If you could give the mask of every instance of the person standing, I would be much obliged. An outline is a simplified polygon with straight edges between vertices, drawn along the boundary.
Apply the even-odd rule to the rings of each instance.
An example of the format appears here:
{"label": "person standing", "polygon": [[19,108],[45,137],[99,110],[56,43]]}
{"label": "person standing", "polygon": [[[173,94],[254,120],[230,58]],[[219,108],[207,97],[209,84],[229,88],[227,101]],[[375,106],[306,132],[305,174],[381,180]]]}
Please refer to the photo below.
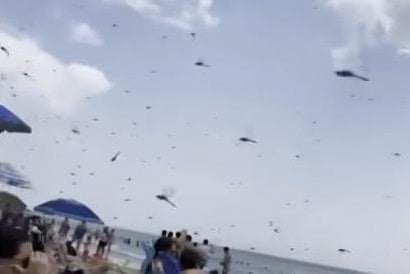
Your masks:
{"label": "person standing", "polygon": [[108,260],[108,257],[111,251],[111,248],[115,241],[115,229],[110,229],[112,230],[108,233],[107,242],[107,248],[106,257]]}
{"label": "person standing", "polygon": [[87,262],[86,261],[88,260],[90,251],[90,247],[92,243],[92,236],[91,234],[87,234],[86,239],[84,243],[84,248],[82,256],[83,261]]}
{"label": "person standing", "polygon": [[181,274],[202,274],[205,273],[201,271],[201,262],[202,260],[201,255],[198,250],[187,248],[182,251],[180,258],[181,272],[182,270]]}
{"label": "person standing", "polygon": [[183,243],[181,237],[182,235],[180,231],[179,231],[177,232],[176,232],[174,240],[173,238],[176,247],[176,251],[177,257],[180,257],[181,252],[183,248]]}
{"label": "person standing", "polygon": [[104,227],[104,228],[100,236],[97,248],[96,255],[97,258],[104,258],[105,250],[106,247],[108,242],[109,231],[108,227]]}
{"label": "person standing", "polygon": [[223,266],[222,274],[228,274],[230,271],[230,267],[232,258],[230,252],[229,247],[224,247],[223,251],[224,253],[224,257],[222,263],[221,261],[222,268]]}
{"label": "person standing", "polygon": [[192,241],[192,236],[188,234],[185,237],[184,245],[183,248],[194,248],[194,245]]}
{"label": "person standing", "polygon": [[77,226],[74,232],[73,238],[73,242],[76,242],[76,249],[77,253],[78,253],[82,242],[84,237],[87,232],[87,226],[85,221],[81,221],[83,222]]}
{"label": "person standing", "polygon": [[41,230],[39,229],[38,224],[38,219],[33,219],[33,221],[30,232],[32,244],[33,251],[38,252],[36,251],[44,252],[45,248],[44,243],[42,240],[43,239]]}
{"label": "person standing", "polygon": [[48,239],[48,231],[47,220],[44,218],[40,218],[37,226],[38,228],[41,232],[41,240],[43,243],[43,244],[47,243]]}
{"label": "person standing", "polygon": [[158,246],[159,240],[160,240],[164,238],[167,238],[167,230],[162,230],[162,232],[160,238],[157,239],[154,243],[155,254],[159,253],[158,252],[158,249],[157,244]]}
{"label": "person standing", "polygon": [[54,219],[52,219],[47,222],[46,223],[47,233],[47,237],[46,241],[51,241],[52,243],[55,239],[56,231],[56,224]]}
{"label": "person standing", "polygon": [[201,269],[205,267],[207,263],[209,258],[210,250],[211,249],[209,245],[209,241],[206,239],[204,239],[202,245],[201,245],[198,247],[199,253],[201,256],[201,260],[200,265]]}
{"label": "person standing", "polygon": [[152,272],[156,274],[180,274],[180,264],[175,255],[175,246],[174,242],[171,238],[163,237],[157,240],[157,252],[154,258],[152,265]]}
{"label": "person standing", "polygon": [[65,241],[70,230],[70,225],[67,216],[61,224],[58,232],[60,240],[64,242]]}
{"label": "person standing", "polygon": [[142,241],[141,242],[141,246],[146,256],[141,265],[141,269],[140,273],[143,274],[152,274],[152,266],[155,254],[155,250],[153,246],[148,243],[150,242]]}

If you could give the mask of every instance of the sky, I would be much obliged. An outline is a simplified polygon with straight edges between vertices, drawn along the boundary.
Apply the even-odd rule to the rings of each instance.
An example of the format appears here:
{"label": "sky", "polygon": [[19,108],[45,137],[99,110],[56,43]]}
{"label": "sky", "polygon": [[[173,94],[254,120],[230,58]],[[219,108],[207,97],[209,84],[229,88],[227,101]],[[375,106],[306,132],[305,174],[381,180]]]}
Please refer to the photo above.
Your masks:
{"label": "sky", "polygon": [[[410,159],[410,118],[408,79],[410,68],[410,3],[406,0],[308,0],[304,1],[184,0],[148,0],[26,1],[4,0],[0,2],[0,42],[9,52],[0,51],[0,102],[33,127],[30,135],[0,134],[0,161],[10,163],[33,182],[34,190],[24,190],[2,187],[19,195],[31,207],[55,197],[74,198],[90,206],[108,225],[155,233],[163,229],[196,231],[213,242],[289,258],[378,273],[409,273],[410,233],[409,169]],[[335,76],[334,69],[349,69],[370,78],[369,82]],[[177,205],[176,209],[156,199],[155,195],[171,189],[175,192],[171,199]],[[239,137],[256,139],[257,144],[239,142]],[[109,159],[120,150],[120,155],[114,163]],[[209,67],[195,66],[198,60],[205,62]],[[352,252],[340,255],[339,247]]]}

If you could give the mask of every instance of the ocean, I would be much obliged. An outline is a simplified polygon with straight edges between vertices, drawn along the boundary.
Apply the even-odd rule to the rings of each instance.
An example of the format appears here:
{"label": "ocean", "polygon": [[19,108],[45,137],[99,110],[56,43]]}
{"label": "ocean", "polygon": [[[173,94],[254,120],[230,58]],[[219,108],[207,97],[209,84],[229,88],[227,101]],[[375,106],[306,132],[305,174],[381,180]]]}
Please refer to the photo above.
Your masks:
{"label": "ocean", "polygon": [[[231,273],[234,274],[370,274],[368,273],[322,265],[299,261],[246,251],[231,249],[232,258]],[[137,241],[140,243],[144,241],[152,242],[157,236],[155,235],[127,230],[121,229],[116,229],[117,239],[115,244],[112,249],[111,259],[117,263],[121,264],[128,260],[130,267],[139,269],[142,262],[145,256],[140,244],[137,246]],[[222,249],[219,247],[215,247],[215,252],[210,258],[207,268],[212,269],[220,269],[219,263],[222,258]],[[124,243],[124,239],[131,239],[130,245]]]}

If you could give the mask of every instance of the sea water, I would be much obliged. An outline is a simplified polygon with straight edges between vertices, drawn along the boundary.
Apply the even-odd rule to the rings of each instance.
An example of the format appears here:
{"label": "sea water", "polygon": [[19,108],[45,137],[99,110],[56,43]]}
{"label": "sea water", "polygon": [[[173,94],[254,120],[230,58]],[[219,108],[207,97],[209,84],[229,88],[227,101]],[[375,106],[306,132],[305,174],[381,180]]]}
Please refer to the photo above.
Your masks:
{"label": "sea water", "polygon": [[[232,258],[231,273],[234,274],[319,274],[366,274],[363,272],[355,271],[298,261],[261,254],[253,252],[237,250],[232,249],[231,252]],[[141,264],[145,257],[144,252],[141,247],[141,241],[152,243],[158,236],[150,234],[131,231],[130,230],[116,229],[116,242],[112,248],[112,252],[111,257],[116,263],[121,264],[127,262],[131,268],[139,269]],[[207,268],[221,270],[220,265],[223,255],[222,249],[215,246],[215,252],[210,257]],[[124,239],[131,239],[131,244],[124,243]]]}

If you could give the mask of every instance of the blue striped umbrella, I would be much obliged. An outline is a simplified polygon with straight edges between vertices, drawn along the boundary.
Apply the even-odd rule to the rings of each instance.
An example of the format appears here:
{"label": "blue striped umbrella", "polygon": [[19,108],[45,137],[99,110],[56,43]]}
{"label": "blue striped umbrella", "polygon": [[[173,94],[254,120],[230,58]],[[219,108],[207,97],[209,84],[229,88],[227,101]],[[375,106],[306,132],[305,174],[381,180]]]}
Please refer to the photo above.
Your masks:
{"label": "blue striped umbrella", "polygon": [[29,126],[13,113],[5,107],[1,105],[0,106],[0,133],[4,132],[5,131],[12,133],[31,133],[32,131],[30,126]]}
{"label": "blue striped umbrella", "polygon": [[26,189],[32,189],[31,182],[24,177],[21,173],[14,168],[11,164],[7,163],[0,162],[0,183],[2,183],[15,187]]}
{"label": "blue striped umbrella", "polygon": [[77,201],[69,199],[58,199],[56,200],[52,200],[39,205],[34,208],[34,212],[35,211],[42,213],[51,215],[55,215],[77,220],[84,221],[91,223],[104,224],[103,222],[93,211],[83,204]]}

